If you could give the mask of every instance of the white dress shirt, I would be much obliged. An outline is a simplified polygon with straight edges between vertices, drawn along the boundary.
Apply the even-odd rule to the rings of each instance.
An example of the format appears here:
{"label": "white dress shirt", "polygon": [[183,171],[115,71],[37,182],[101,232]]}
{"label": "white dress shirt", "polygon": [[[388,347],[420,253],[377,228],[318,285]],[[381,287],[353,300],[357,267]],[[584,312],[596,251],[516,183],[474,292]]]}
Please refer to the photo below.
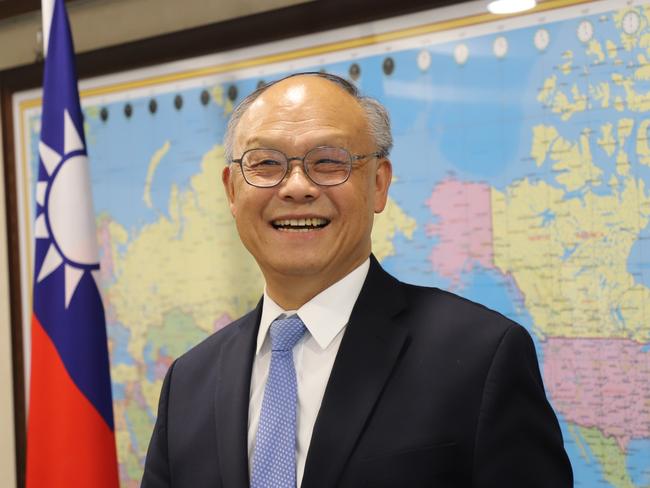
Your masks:
{"label": "white dress shirt", "polygon": [[260,326],[258,332],[256,353],[253,364],[251,382],[248,424],[248,453],[250,470],[254,454],[255,440],[265,387],[270,365],[271,354],[270,339],[267,334],[271,324],[280,314],[290,315],[296,312],[305,325],[308,331],[293,349],[294,364],[296,369],[298,406],[297,411],[297,438],[296,449],[297,487],[301,485],[312,433],[335,358],[339,348],[344,331],[369,269],[369,258],[346,276],[313,298],[296,311],[285,311],[269,297],[265,289]]}

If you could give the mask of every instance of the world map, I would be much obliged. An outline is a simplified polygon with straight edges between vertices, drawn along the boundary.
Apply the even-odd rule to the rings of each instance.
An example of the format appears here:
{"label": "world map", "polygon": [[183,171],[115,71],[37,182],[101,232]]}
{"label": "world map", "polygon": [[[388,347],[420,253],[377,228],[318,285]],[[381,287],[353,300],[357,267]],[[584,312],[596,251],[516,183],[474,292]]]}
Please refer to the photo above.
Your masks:
{"label": "world map", "polygon": [[[310,66],[343,76],[386,105],[392,118],[396,146],[391,155],[395,174],[387,210],[376,219],[372,249],[385,268],[404,281],[447,289],[497,310],[525,326],[535,341],[547,394],[558,415],[578,487],[650,487],[650,115],[650,7],[643,5],[503,29],[499,32],[413,46]],[[106,102],[83,103],[101,254],[101,286],[107,315],[117,443],[122,487],[138,487],[164,375],[174,358],[256,305],[264,283],[255,263],[240,243],[219,181],[224,162],[222,134],[234,104],[259,84],[289,74],[288,68],[264,80],[259,77],[234,77],[230,83],[177,84],[174,90],[151,95],[125,93]],[[31,154],[37,155],[39,116],[29,118]]]}

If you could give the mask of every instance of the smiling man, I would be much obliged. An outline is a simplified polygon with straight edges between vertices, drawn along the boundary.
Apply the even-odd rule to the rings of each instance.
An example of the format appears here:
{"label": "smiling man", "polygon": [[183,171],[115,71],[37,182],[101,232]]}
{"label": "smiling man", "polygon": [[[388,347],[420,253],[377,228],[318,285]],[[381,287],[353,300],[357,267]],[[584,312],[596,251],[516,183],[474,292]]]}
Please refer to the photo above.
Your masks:
{"label": "smiling man", "polygon": [[392,144],[388,115],[378,101],[359,95],[355,87],[337,76],[305,72],[262,87],[242,101],[232,114],[225,141],[228,164],[223,173],[223,182],[240,237],[261,268],[267,286],[258,307],[185,354],[171,365],[162,389],[158,417],[145,464],[143,487],[307,487],[571,487],[572,473],[557,421],[546,399],[532,341],[524,329],[495,312],[441,290],[404,284],[384,272],[371,254],[372,217],[384,209],[393,171],[388,157]]}
{"label": "smiling man", "polygon": [[[233,131],[233,151],[243,156],[224,170],[224,182],[241,239],[256,260],[265,277],[267,294],[279,305],[289,310],[298,308],[361,265],[370,256],[373,215],[384,209],[392,173],[387,154],[390,147],[378,148],[370,132],[366,113],[361,105],[351,100],[342,99],[342,87],[320,77],[308,76],[289,80],[268,89],[247,107]],[[297,155],[289,162],[286,157]]]}

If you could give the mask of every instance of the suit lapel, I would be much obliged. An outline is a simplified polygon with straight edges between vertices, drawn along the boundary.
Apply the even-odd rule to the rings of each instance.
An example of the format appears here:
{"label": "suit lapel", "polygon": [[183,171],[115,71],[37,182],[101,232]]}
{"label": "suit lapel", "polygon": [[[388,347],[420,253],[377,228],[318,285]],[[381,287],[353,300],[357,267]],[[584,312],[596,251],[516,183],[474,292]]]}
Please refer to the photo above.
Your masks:
{"label": "suit lapel", "polygon": [[217,384],[215,405],[216,411],[217,441],[219,468],[224,488],[245,488],[249,486],[248,456],[247,439],[250,386],[251,373],[257,334],[262,308],[261,300],[256,309],[231,326],[237,328],[229,339],[224,342],[219,357],[218,371],[219,377]]}
{"label": "suit lapel", "polygon": [[394,367],[405,344],[408,331],[393,322],[393,317],[406,306],[400,283],[383,271],[372,255],[368,276],[353,310],[336,358],[314,428],[308,453],[302,487],[327,487],[336,486],[337,482]]}

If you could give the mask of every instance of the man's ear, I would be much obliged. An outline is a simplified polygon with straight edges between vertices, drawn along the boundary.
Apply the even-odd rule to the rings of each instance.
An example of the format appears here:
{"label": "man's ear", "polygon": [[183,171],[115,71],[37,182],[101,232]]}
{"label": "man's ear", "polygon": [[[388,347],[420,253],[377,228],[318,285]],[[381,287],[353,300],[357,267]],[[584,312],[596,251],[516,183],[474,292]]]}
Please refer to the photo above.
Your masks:
{"label": "man's ear", "polygon": [[386,205],[388,196],[388,192],[392,179],[392,165],[389,159],[383,158],[379,160],[375,176],[375,190],[374,213],[381,213],[384,209]]}
{"label": "man's ear", "polygon": [[224,186],[224,190],[228,199],[229,206],[233,217],[236,215],[236,209],[234,201],[235,197],[235,192],[232,172],[230,169],[230,165],[226,165],[222,172],[222,181]]}

